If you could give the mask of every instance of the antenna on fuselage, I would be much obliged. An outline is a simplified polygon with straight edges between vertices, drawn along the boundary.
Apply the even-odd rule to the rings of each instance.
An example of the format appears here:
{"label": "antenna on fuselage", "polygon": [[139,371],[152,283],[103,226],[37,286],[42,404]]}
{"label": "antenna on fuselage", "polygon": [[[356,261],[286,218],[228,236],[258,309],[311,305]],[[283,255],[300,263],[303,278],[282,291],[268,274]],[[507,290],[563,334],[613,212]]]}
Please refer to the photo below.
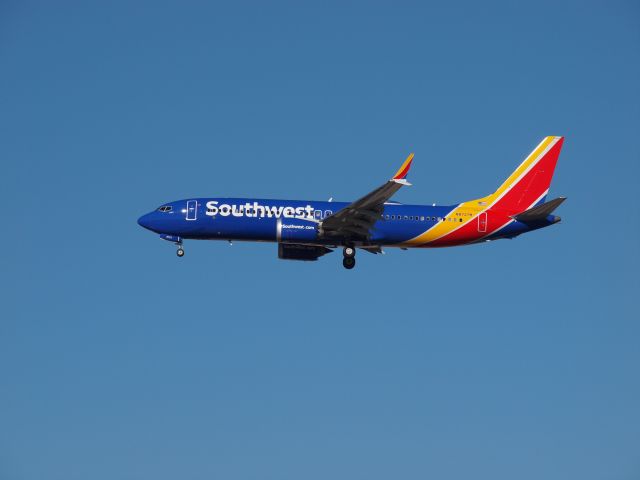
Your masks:
{"label": "antenna on fuselage", "polygon": [[328,200],[328,202],[332,202],[333,201],[333,197],[330,197]]}

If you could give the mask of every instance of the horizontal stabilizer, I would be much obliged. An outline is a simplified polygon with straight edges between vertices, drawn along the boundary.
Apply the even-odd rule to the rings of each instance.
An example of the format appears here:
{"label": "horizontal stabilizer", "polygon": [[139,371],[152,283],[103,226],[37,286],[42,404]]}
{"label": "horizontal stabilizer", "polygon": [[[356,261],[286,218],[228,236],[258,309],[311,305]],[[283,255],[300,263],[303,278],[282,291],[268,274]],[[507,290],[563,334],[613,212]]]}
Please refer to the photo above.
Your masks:
{"label": "horizontal stabilizer", "polygon": [[560,197],[532,208],[512,217],[517,221],[525,223],[533,223],[544,220],[557,208],[566,200],[566,197]]}

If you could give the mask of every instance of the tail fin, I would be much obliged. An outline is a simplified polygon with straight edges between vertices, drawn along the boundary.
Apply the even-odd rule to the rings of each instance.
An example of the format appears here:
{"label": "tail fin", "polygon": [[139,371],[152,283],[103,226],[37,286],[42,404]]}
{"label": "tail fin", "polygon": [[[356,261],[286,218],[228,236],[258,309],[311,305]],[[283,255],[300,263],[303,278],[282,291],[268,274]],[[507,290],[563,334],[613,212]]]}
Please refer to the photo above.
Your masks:
{"label": "tail fin", "polygon": [[487,197],[493,208],[506,210],[516,213],[522,212],[544,201],[548,192],[553,175],[563,142],[564,137],[554,136],[545,137],[541,142],[493,194]]}

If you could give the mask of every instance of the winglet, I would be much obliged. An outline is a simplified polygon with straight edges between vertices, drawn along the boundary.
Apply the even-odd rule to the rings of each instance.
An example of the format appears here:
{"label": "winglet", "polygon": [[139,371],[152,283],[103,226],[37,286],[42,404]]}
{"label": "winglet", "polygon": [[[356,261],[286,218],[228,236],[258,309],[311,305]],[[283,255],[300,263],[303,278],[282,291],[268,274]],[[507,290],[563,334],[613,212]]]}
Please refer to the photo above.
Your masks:
{"label": "winglet", "polygon": [[405,179],[410,168],[413,160],[414,155],[412,152],[407,158],[400,168],[392,178],[392,180],[403,180]]}

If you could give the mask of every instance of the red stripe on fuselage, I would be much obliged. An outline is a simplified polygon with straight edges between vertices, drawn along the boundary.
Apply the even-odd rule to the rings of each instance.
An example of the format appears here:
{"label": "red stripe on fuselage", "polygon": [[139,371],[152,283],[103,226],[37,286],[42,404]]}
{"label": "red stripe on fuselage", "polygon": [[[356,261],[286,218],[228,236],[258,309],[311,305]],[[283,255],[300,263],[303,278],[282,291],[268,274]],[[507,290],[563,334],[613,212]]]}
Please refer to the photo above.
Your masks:
{"label": "red stripe on fuselage", "polygon": [[464,244],[475,241],[494,232],[505,225],[511,220],[510,216],[503,211],[492,211],[491,209],[487,211],[486,226],[480,232],[478,221],[478,217],[474,218],[457,230],[425,245],[429,247],[443,247]]}

